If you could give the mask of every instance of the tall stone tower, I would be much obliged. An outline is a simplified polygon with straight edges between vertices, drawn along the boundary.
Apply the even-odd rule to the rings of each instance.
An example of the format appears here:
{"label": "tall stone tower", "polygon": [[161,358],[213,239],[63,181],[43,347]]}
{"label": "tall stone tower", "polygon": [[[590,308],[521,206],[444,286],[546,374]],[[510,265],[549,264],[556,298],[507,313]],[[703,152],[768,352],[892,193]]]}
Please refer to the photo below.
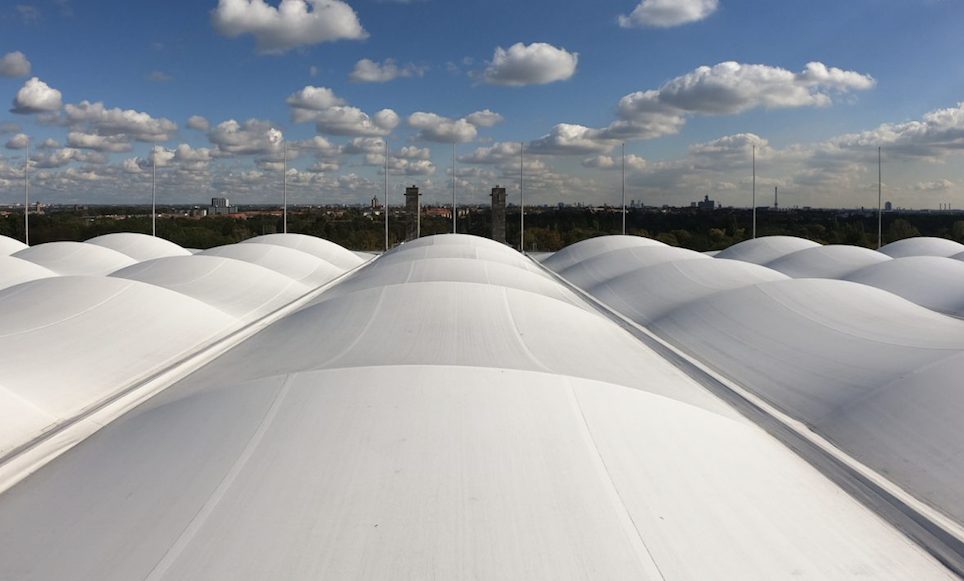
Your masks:
{"label": "tall stone tower", "polygon": [[406,231],[406,241],[413,240],[420,237],[420,195],[418,187],[414,185],[405,189],[405,197]]}
{"label": "tall stone tower", "polygon": [[492,207],[492,213],[491,217],[492,227],[492,239],[505,245],[506,241],[506,188],[497,186],[491,189]]}

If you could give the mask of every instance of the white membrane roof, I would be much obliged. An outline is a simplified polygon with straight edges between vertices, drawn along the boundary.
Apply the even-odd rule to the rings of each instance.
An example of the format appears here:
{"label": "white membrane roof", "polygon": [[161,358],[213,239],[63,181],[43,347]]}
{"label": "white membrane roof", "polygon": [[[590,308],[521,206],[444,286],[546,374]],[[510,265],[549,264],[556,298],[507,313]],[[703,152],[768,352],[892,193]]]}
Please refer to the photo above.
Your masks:
{"label": "white membrane roof", "polygon": [[938,256],[949,257],[964,252],[964,245],[948,239],[929,237],[916,237],[896,241],[883,246],[879,251],[894,258],[913,256]]}
{"label": "white membrane roof", "polygon": [[102,246],[78,242],[51,242],[26,248],[15,253],[12,256],[35,263],[61,275],[87,275],[102,276],[135,263],[136,260],[116,250]]}
{"label": "white membrane roof", "polygon": [[6,236],[0,235],[0,256],[6,256],[27,248],[28,246],[22,242]]}
{"label": "white membrane roof", "polygon": [[142,261],[171,256],[188,256],[192,253],[174,243],[159,237],[136,233],[111,233],[88,239],[86,243],[110,248],[131,257],[138,261]]}
{"label": "white membrane roof", "polygon": [[[113,419],[93,435],[0,495],[0,578],[120,580],[211,579],[638,579],[953,579],[940,563],[786,447],[672,364],[511,249],[473,237],[444,235],[405,244],[356,271],[206,365]],[[786,278],[720,292],[692,305],[771,287],[774,300],[756,300],[786,324],[817,289],[794,292]],[[952,328],[929,319],[932,336],[912,328],[909,344],[939,350],[957,345]],[[817,281],[889,298],[874,305],[942,317],[878,290],[840,281]],[[108,288],[124,285],[203,304],[171,291],[136,281],[88,277]],[[870,321],[849,322],[836,332],[844,335],[874,329]],[[715,263],[714,259],[685,259],[677,264]],[[761,270],[741,269],[749,281]]]}
{"label": "white membrane roof", "polygon": [[[768,255],[781,255],[752,270],[737,271],[726,259],[676,261],[653,266],[641,261],[635,270],[622,264],[614,272],[627,272],[606,282],[584,286],[585,290],[618,312],[648,328],[828,440],[849,455],[960,524],[964,522],[964,462],[957,443],[964,441],[964,428],[958,420],[964,412],[964,392],[957,388],[964,373],[964,321],[941,313],[962,316],[964,273],[957,261],[938,255],[953,249],[945,240],[902,241],[902,249],[929,250],[932,255],[897,258],[851,247],[814,247],[791,251],[804,244],[781,237],[777,240],[759,239],[717,255],[746,256],[746,248],[766,249]],[[848,280],[785,277],[773,268],[794,276],[846,276]],[[754,250],[753,263],[764,253]]]}
{"label": "white membrane roof", "polygon": [[715,258],[735,259],[762,265],[794,252],[809,248],[817,248],[819,244],[810,240],[789,236],[767,236],[744,241],[734,245],[716,254]]}

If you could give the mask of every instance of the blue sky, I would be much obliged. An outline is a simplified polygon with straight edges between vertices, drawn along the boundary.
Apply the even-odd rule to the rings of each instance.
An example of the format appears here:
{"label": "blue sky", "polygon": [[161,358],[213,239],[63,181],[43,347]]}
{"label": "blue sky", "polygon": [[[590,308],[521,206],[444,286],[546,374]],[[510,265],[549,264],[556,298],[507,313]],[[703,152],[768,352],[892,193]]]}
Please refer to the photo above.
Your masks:
{"label": "blue sky", "polygon": [[959,0],[867,0],[787,2],[736,0],[609,0],[598,2],[393,0],[169,0],[160,3],[101,0],[3,0],[0,9],[0,159],[0,204],[22,201],[25,156],[29,150],[32,199],[48,203],[143,203],[150,200],[152,141],[157,141],[158,198],[173,203],[202,203],[216,195],[241,203],[270,203],[281,199],[284,144],[288,149],[288,194],[295,203],[363,203],[383,193],[384,144],[388,142],[390,199],[399,204],[404,185],[420,185],[425,203],[447,203],[451,198],[453,142],[458,155],[457,188],[461,201],[484,203],[494,184],[508,185],[511,199],[518,196],[520,143],[524,148],[527,203],[620,203],[622,151],[625,142],[627,198],[651,205],[683,205],[707,195],[729,206],[750,206],[751,160],[755,147],[758,199],[767,202],[778,185],[782,205],[837,207],[876,206],[878,146],[884,153],[884,198],[906,208],[964,207],[964,33],[964,3]]}

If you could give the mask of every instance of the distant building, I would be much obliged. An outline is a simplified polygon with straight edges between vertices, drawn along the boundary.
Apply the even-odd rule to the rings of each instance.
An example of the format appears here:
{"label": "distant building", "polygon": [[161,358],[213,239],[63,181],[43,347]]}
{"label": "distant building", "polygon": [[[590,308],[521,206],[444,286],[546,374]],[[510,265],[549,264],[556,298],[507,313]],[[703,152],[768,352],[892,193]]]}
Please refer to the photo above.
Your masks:
{"label": "distant building", "polygon": [[496,185],[491,191],[492,204],[491,202],[492,212],[491,220],[492,224],[492,239],[505,245],[506,241],[506,188]]}
{"label": "distant building", "polygon": [[405,241],[413,240],[420,237],[420,195],[418,187],[414,185],[405,189],[405,197],[406,233]]}
{"label": "distant building", "polygon": [[709,199],[708,195],[706,195],[703,201],[692,202],[691,207],[697,208],[701,211],[711,211],[715,210],[716,206],[716,202]]}
{"label": "distant building", "polygon": [[892,203],[889,201],[887,201],[884,206],[884,210],[887,211],[892,211]]}
{"label": "distant building", "polygon": [[237,206],[231,206],[228,198],[222,197],[211,198],[211,204],[208,209],[207,215],[221,215],[237,213],[238,211]]}

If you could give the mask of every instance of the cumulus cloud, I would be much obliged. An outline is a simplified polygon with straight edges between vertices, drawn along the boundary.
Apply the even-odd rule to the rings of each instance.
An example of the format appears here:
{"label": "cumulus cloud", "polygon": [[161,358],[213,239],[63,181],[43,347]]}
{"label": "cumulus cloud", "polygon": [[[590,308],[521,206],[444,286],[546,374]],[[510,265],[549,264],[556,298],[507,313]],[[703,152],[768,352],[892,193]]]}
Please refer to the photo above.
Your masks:
{"label": "cumulus cloud", "polygon": [[24,149],[29,146],[29,138],[26,134],[20,133],[13,136],[9,139],[5,145],[7,149],[15,150]]}
{"label": "cumulus cloud", "polygon": [[124,152],[131,151],[133,147],[130,139],[124,135],[104,135],[92,134],[80,131],[69,131],[67,139],[67,145],[72,148],[87,149],[104,152]]}
{"label": "cumulus cloud", "polygon": [[915,190],[923,192],[942,192],[954,188],[955,186],[954,182],[945,179],[935,181],[918,183],[914,187]]}
{"label": "cumulus cloud", "polygon": [[37,77],[31,77],[16,94],[11,111],[17,114],[29,114],[49,112],[57,112],[62,106],[62,95],[60,91],[52,88]]}
{"label": "cumulus cloud", "polygon": [[283,136],[281,132],[271,121],[252,119],[240,123],[232,119],[219,124],[208,132],[208,137],[211,143],[215,145],[219,154],[236,155],[245,155],[252,154],[265,155],[278,153],[282,150]]}
{"label": "cumulus cloud", "polygon": [[212,21],[215,28],[220,34],[232,38],[247,34],[253,35],[256,42],[256,51],[261,54],[282,54],[297,47],[344,39],[364,39],[369,35],[363,28],[354,10],[347,4],[339,0],[282,0],[277,8],[261,0],[220,0],[212,15]]}
{"label": "cumulus cloud", "polygon": [[96,151],[87,152],[77,149],[68,147],[49,150],[37,155],[32,156],[32,165],[39,169],[54,169],[64,167],[72,163],[83,163],[95,165],[106,165],[109,159],[105,153]]}
{"label": "cumulus cloud", "polygon": [[411,63],[402,67],[398,66],[393,59],[386,59],[382,65],[378,63],[366,58],[360,60],[355,64],[354,69],[349,76],[350,82],[363,83],[384,83],[402,77],[424,76],[425,71],[425,67],[418,67]]}
{"label": "cumulus cloud", "polygon": [[925,114],[920,121],[914,121],[897,124],[883,124],[875,129],[857,134],[844,135],[829,141],[834,147],[845,150],[864,150],[875,147],[886,147],[888,156],[913,158],[918,157],[931,157],[940,158],[950,153],[964,151],[964,101],[955,107],[937,110]]}
{"label": "cumulus cloud", "polygon": [[404,159],[417,160],[429,160],[431,157],[431,151],[427,148],[419,148],[416,146],[404,146],[395,152],[396,156]]}
{"label": "cumulus cloud", "polygon": [[287,98],[286,102],[291,108],[291,120],[296,123],[315,121],[319,113],[333,107],[345,105],[346,101],[336,96],[330,88],[322,87],[315,87],[309,85],[294,93]]}
{"label": "cumulus cloud", "polygon": [[194,115],[189,117],[186,125],[188,128],[206,132],[210,129],[210,123],[204,116]]}
{"label": "cumulus cloud", "polygon": [[378,112],[374,116],[370,116],[355,107],[345,106],[337,106],[316,113],[314,117],[317,133],[345,136],[381,136],[390,134],[400,122],[399,116],[392,109],[384,109]]}
{"label": "cumulus cloud", "polygon": [[608,152],[619,142],[606,137],[603,131],[573,124],[560,123],[554,126],[549,133],[533,141],[527,146],[526,150],[533,153],[547,155],[583,155]]}
{"label": "cumulus cloud", "polygon": [[642,27],[672,27],[705,19],[718,9],[718,0],[643,0],[629,16],[621,15],[618,20],[620,25],[625,28]]}
{"label": "cumulus cloud", "polygon": [[466,120],[477,127],[490,127],[504,121],[504,116],[486,109],[472,113],[466,117]]}
{"label": "cumulus cloud", "polygon": [[419,131],[414,139],[440,143],[462,143],[474,140],[478,134],[478,127],[490,127],[503,120],[502,116],[487,109],[482,111],[478,111],[460,119],[447,118],[434,113],[418,112],[414,113],[407,118],[409,126]]}
{"label": "cumulus cloud", "polygon": [[[621,170],[623,166],[623,158],[600,155],[582,160],[582,166],[589,168],[616,170]],[[625,166],[627,170],[639,170],[647,167],[647,163],[644,158],[631,154],[625,155]]]}
{"label": "cumulus cloud", "polygon": [[119,108],[107,109],[102,102],[91,103],[85,100],[78,104],[66,104],[65,109],[67,123],[75,128],[82,125],[85,133],[102,136],[122,136],[126,139],[145,142],[158,141],[166,141],[172,139],[177,129],[177,124],[167,118],[155,118],[146,113],[133,110],[123,110]]}
{"label": "cumulus cloud", "polygon": [[379,137],[356,137],[343,147],[343,151],[347,154],[357,154],[384,153],[386,141]]}
{"label": "cumulus cloud", "polygon": [[316,136],[311,139],[291,142],[291,146],[297,150],[312,151],[316,152],[319,157],[336,157],[342,152],[342,148],[332,143],[322,136]]}
{"label": "cumulus cloud", "polygon": [[44,139],[41,143],[39,147],[41,149],[55,149],[60,148],[60,143],[50,137]]}
{"label": "cumulus cloud", "polygon": [[0,76],[9,78],[26,76],[30,74],[31,68],[31,64],[27,59],[23,53],[19,51],[15,51],[7,54],[0,58]]}
{"label": "cumulus cloud", "polygon": [[470,154],[460,157],[459,160],[467,163],[491,165],[503,164],[509,162],[518,163],[521,147],[521,143],[517,142],[499,142],[490,146],[478,148]]}
{"label": "cumulus cloud", "polygon": [[537,84],[545,84],[570,79],[575,72],[578,60],[578,53],[572,53],[545,43],[534,43],[527,46],[520,42],[512,46],[507,50],[497,46],[492,60],[482,74],[482,78],[486,83],[511,86],[521,86]]}

